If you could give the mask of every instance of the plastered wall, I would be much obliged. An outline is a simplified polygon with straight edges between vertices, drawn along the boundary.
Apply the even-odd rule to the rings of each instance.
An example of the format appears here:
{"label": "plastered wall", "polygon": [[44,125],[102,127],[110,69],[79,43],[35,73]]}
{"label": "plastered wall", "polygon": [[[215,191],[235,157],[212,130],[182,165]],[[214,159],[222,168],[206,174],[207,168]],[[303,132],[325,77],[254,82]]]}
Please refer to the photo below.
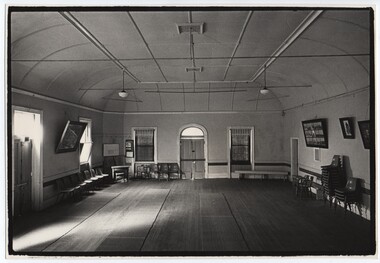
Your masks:
{"label": "plastered wall", "polygon": [[[132,133],[132,127],[157,127],[157,154],[158,162],[177,162],[179,158],[179,134],[183,126],[190,124],[197,124],[202,126],[207,130],[208,136],[208,162],[227,163],[228,150],[227,149],[228,139],[227,135],[228,127],[235,126],[245,126],[254,127],[255,135],[254,133],[255,150],[254,157],[256,161],[283,161],[283,118],[280,113],[252,114],[248,114],[218,113],[214,114],[200,113],[192,114],[128,114],[124,115],[118,114],[104,114],[104,142],[111,143],[119,143],[122,150],[124,146],[124,140],[131,137]],[[210,177],[227,177],[228,172],[227,165],[223,166],[209,166],[209,173]]]}
{"label": "plastered wall", "polygon": [[[310,171],[321,173],[321,165],[329,165],[334,155],[344,155],[346,172],[348,177],[356,177],[362,179],[362,186],[367,189],[370,189],[370,154],[368,149],[364,149],[357,121],[369,120],[369,91],[365,91],[357,94],[335,99],[327,102],[309,106],[305,106],[294,110],[287,111],[284,120],[284,155],[286,160],[290,162],[290,138],[293,137],[299,138],[299,166]],[[328,149],[321,148],[321,161],[314,161],[314,148],[306,147],[304,136],[301,124],[301,121],[325,117],[327,120],[329,145]],[[341,129],[339,121],[343,117],[354,117],[355,123],[355,139],[344,139]],[[368,207],[370,198],[368,194],[363,194],[363,201],[364,205],[361,210],[365,217],[369,217]]]}
{"label": "plastered wall", "polygon": [[101,165],[103,162],[102,150],[103,114],[63,104],[19,94],[14,92],[12,95],[12,105],[14,105],[43,111],[43,183],[45,184],[43,196],[44,202],[50,199],[53,191],[54,185],[47,185],[49,181],[77,172],[79,168],[79,151],[58,154],[54,151],[60,139],[64,128],[68,120],[74,120],[78,121],[81,116],[92,120],[92,138],[93,142],[92,165]]}

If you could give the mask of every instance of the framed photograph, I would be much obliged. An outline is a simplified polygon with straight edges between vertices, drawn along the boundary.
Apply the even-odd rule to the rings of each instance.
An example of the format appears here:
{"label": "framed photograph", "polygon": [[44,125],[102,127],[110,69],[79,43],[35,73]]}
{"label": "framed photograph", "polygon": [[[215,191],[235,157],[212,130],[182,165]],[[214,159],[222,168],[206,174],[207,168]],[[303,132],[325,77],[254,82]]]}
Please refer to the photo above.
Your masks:
{"label": "framed photograph", "polygon": [[132,140],[126,140],[125,143],[125,156],[128,158],[133,158],[134,156],[134,141]]}
{"label": "framed photograph", "polygon": [[307,147],[324,148],[328,148],[328,140],[327,127],[327,123],[326,119],[314,119],[316,120],[312,120],[302,121],[302,125],[306,144]]}
{"label": "framed photograph", "polygon": [[56,153],[60,153],[76,151],[79,145],[80,141],[80,140],[87,125],[87,123],[80,122],[76,121],[68,121],[65,127],[57,147],[56,149]]}
{"label": "framed photograph", "polygon": [[355,137],[355,133],[354,122],[352,117],[348,117],[346,118],[339,118],[342,131],[344,139],[354,139]]}
{"label": "framed photograph", "polygon": [[370,121],[368,120],[364,121],[360,121],[358,122],[359,128],[363,143],[365,149],[370,149],[371,142],[370,129]]}

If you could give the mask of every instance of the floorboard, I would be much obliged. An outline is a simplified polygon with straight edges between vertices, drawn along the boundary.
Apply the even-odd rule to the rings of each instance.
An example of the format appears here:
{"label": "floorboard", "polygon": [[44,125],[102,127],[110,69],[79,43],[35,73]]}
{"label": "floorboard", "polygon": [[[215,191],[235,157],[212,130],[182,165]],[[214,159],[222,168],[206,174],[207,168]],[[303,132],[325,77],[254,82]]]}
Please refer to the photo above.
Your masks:
{"label": "floorboard", "polygon": [[111,255],[126,255],[130,252],[134,255],[177,255],[208,254],[229,255],[239,253],[243,255],[291,255],[370,254],[374,247],[373,233],[369,221],[349,212],[345,215],[343,209],[339,207],[335,211],[321,201],[310,198],[302,198],[296,197],[290,183],[277,180],[242,180],[214,179],[215,180],[132,181],[125,183],[117,183],[93,193],[76,202],[61,204],[41,212],[14,219],[12,224],[13,248],[16,252],[63,253],[114,253]]}

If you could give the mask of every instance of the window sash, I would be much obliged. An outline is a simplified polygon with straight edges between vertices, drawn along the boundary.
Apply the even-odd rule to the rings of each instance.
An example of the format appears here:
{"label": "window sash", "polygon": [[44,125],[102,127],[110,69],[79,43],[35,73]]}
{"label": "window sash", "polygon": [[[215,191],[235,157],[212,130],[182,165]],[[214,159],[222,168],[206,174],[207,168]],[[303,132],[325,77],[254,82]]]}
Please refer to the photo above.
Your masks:
{"label": "window sash", "polygon": [[231,129],[231,164],[251,164],[251,130],[249,129]]}
{"label": "window sash", "polygon": [[81,145],[80,152],[80,164],[89,163],[90,163],[92,152],[92,143],[93,145],[91,133],[92,135],[92,121],[91,119],[79,118],[79,121],[87,124],[83,134],[80,140],[80,147]]}
{"label": "window sash", "polygon": [[92,144],[91,142],[87,142],[85,143],[81,143],[80,161],[80,164],[87,163],[89,162],[91,156],[92,148]]}
{"label": "window sash", "polygon": [[155,129],[138,129],[140,130],[135,130],[135,152],[136,154],[135,161],[139,162],[140,161],[154,161],[154,133]]}

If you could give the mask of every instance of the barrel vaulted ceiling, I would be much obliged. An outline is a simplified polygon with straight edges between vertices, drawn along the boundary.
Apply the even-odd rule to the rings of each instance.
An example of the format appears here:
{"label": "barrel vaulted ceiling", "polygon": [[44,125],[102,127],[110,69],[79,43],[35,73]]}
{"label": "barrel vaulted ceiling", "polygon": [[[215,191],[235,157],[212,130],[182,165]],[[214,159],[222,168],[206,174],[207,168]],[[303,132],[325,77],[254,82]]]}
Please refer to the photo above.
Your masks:
{"label": "barrel vaulted ceiling", "polygon": [[[301,9],[287,10],[278,9],[266,10],[205,10],[199,9],[190,10],[137,10],[57,11],[10,12],[10,39],[9,54],[11,74],[11,87],[14,92],[29,92],[108,112],[162,112],[279,111],[345,94],[355,93],[368,88],[370,67],[370,15],[368,9],[320,10]],[[190,22],[196,27],[203,32],[179,32],[178,25],[188,26]],[[117,95],[123,89],[123,73],[125,90],[130,94],[125,100]],[[259,90],[266,86],[269,94],[262,95]],[[202,71],[186,71],[195,67]]]}

